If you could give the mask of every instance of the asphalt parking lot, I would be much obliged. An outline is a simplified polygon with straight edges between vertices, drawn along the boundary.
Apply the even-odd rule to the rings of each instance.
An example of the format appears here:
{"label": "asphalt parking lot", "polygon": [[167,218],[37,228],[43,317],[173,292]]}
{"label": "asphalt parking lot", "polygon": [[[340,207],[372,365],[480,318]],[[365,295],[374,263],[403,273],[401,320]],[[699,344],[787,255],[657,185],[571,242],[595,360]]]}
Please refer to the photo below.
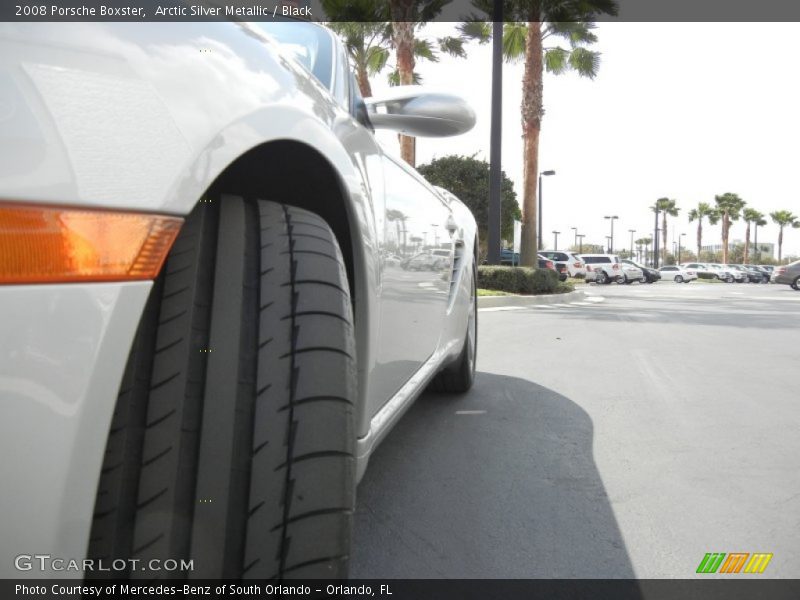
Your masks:
{"label": "asphalt parking lot", "polygon": [[474,390],[461,398],[424,394],[375,453],[359,489],[351,576],[358,578],[689,578],[707,552],[766,552],[774,555],[762,577],[800,578],[800,293],[784,285],[661,283],[584,287],[589,294],[606,298],[604,302],[479,311],[478,378]]}

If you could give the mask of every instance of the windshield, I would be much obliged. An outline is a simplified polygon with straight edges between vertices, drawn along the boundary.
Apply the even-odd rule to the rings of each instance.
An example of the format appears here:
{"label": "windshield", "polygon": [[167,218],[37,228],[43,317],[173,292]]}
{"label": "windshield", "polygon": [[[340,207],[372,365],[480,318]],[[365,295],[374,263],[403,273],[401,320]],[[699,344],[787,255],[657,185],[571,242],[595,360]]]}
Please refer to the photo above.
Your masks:
{"label": "windshield", "polygon": [[324,28],[315,24],[299,21],[270,21],[254,23],[279,45],[283,51],[289,54],[305,67],[326,87],[330,90],[331,84],[332,60],[332,45],[330,36]]}

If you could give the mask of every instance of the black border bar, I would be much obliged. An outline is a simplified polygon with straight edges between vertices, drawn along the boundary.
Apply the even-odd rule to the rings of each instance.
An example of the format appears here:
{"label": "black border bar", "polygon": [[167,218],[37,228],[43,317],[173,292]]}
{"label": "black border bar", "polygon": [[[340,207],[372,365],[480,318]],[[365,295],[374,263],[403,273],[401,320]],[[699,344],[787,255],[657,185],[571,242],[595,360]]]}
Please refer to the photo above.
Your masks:
{"label": "black border bar", "polygon": [[382,599],[387,600],[596,600],[604,599],[625,600],[795,600],[800,597],[800,580],[721,577],[680,580],[596,580],[518,579],[378,580],[325,581],[307,580],[276,582],[238,582],[201,580],[188,582],[164,580],[147,583],[123,581],[83,582],[79,579],[63,580],[1,580],[0,597],[6,600],[13,598],[36,598],[42,600],[60,600],[84,598],[105,599],[180,598],[235,598],[239,600],[262,600],[266,598],[348,600]]}
{"label": "black border bar", "polygon": [[[377,21],[388,20],[378,8],[379,0],[348,0],[351,4],[335,18],[326,13],[324,6],[327,0],[31,0],[4,0],[0,5],[0,22],[191,22],[242,20],[251,21],[267,21],[275,19],[296,18],[325,22],[334,20],[353,21]],[[601,0],[616,5],[616,14],[597,13],[590,19],[599,22],[773,22],[784,21],[800,22],[800,3],[795,0],[760,0],[756,2],[734,2],[730,0]],[[442,10],[421,19],[432,22],[462,22],[466,20],[491,21],[491,15],[479,9],[476,5],[490,5],[491,0],[446,0]],[[507,21],[534,20],[532,8],[549,2],[562,6],[571,1],[578,2],[582,0],[505,0],[504,16]]]}

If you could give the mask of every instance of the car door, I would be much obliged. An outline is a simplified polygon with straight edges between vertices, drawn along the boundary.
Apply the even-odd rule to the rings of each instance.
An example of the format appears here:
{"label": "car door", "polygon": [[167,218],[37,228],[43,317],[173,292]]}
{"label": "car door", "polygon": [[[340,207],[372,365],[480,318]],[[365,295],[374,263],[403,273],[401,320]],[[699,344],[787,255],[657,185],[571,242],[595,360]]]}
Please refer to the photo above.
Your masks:
{"label": "car door", "polygon": [[454,249],[453,231],[447,230],[452,221],[449,205],[408,166],[390,157],[384,157],[385,196],[385,215],[381,254],[401,256],[399,264],[383,263],[379,304],[380,318],[380,332],[376,355],[377,361],[370,387],[369,402],[374,404],[372,413],[398,391],[436,350],[445,321]]}

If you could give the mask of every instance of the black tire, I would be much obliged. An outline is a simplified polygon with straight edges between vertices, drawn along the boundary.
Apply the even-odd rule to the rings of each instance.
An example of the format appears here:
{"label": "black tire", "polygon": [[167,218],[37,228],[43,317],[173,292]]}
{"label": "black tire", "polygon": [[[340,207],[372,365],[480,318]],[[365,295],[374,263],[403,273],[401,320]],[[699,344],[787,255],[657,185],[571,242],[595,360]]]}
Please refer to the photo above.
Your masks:
{"label": "black tire", "polygon": [[795,278],[795,280],[791,283],[791,287],[796,290],[800,291],[800,276],[799,276]]}
{"label": "black tire", "polygon": [[[355,351],[350,298],[343,260],[336,239],[327,224],[315,214],[288,205],[224,196],[199,204],[186,221],[150,297],[130,355],[109,436],[98,489],[88,554],[93,559],[140,559],[136,570],[111,572],[111,577],[240,579],[341,578],[347,575],[351,523],[355,497],[354,422],[353,408],[356,386]],[[193,560],[191,572],[150,570],[152,559]]]}
{"label": "black tire", "polygon": [[676,275],[674,279],[675,282],[678,283],[683,283],[684,281],[683,277],[680,275]]}
{"label": "black tire", "polygon": [[596,277],[595,282],[600,285],[605,284],[608,282],[608,277],[606,273],[602,269],[597,273]]}
{"label": "black tire", "polygon": [[457,360],[440,371],[431,382],[431,389],[436,392],[445,393],[464,393],[471,389],[475,378],[477,343],[477,288],[476,271],[473,266],[471,281],[471,302],[464,344]]}

